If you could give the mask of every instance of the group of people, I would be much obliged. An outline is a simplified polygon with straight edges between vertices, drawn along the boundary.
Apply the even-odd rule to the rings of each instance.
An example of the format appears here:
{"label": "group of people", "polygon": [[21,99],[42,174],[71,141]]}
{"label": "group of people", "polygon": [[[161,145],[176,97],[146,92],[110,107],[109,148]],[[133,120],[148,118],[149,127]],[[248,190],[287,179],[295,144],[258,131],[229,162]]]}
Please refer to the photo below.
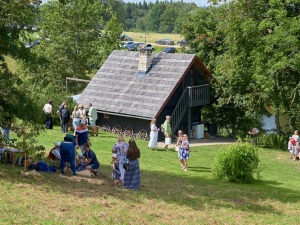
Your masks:
{"label": "group of people", "polygon": [[[74,130],[74,135],[82,120],[83,121],[84,121],[92,127],[96,125],[96,121],[98,118],[96,109],[94,108],[92,103],[89,103],[89,107],[88,112],[86,110],[83,105],[84,104],[79,104],[75,106],[72,112],[68,109],[67,101],[65,100],[64,100],[57,110],[57,113],[59,117],[60,121],[61,129],[63,133],[68,133],[69,125],[69,124],[72,118],[72,126]],[[46,119],[46,129],[53,129],[53,111],[52,100],[50,100],[44,105],[43,109]]]}
{"label": "group of people", "polygon": [[123,186],[125,189],[129,189],[136,190],[140,189],[140,169],[139,165],[140,151],[136,144],[134,139],[129,140],[128,145],[125,141],[124,136],[120,135],[117,142],[112,149],[112,177],[116,186],[121,187]]}
{"label": "group of people", "polygon": [[295,130],[293,136],[292,134],[292,138],[291,136],[288,143],[288,149],[290,153],[290,158],[295,161],[297,158],[298,155],[299,159],[300,162],[300,140],[299,131],[297,130]]}
{"label": "group of people", "polygon": [[[178,158],[181,164],[181,166],[182,170],[187,171],[188,167],[187,165],[187,161],[189,158],[189,151],[190,153],[188,138],[186,134],[183,134],[182,130],[178,130],[178,136],[176,144],[176,150],[178,153]],[[153,118],[150,123],[150,139],[148,145],[148,149],[155,149],[158,141],[158,133],[160,130],[156,125],[156,118]],[[166,119],[164,123],[161,127],[165,137],[165,150],[168,151],[168,145],[171,144],[172,131],[170,123],[171,118],[169,117],[171,116],[166,116]]]}
{"label": "group of people", "polygon": [[[99,174],[99,170],[100,164],[94,151],[90,148],[91,144],[87,142],[80,146],[78,140],[78,136],[74,137],[73,135],[67,134],[64,138],[63,142],[55,142],[54,145],[55,145],[50,151],[48,157],[51,160],[60,167],[61,174],[64,174],[66,167],[66,163],[68,162],[72,171],[72,175],[76,175],[77,171],[84,170],[84,169],[89,170],[96,176]],[[80,153],[77,154],[77,150],[79,147],[82,148]]]}
{"label": "group of people", "polygon": [[[55,145],[50,151],[48,157],[51,160],[58,166],[60,167],[61,174],[64,174],[66,167],[67,169],[66,163],[68,163],[72,171],[72,175],[76,175],[78,171],[85,170],[90,170],[96,177],[99,173],[98,168],[99,170],[100,164],[95,153],[90,147],[92,143],[84,143],[81,148],[78,136],[74,137],[73,135],[67,134],[64,138],[64,142],[55,142],[54,145]],[[112,179],[114,180],[114,184],[118,187],[124,187],[125,189],[129,189],[136,190],[140,189],[140,169],[139,165],[140,151],[136,144],[135,139],[130,139],[128,143],[126,143],[124,138],[121,134],[118,138],[117,143],[113,146],[112,151]],[[79,148],[81,149],[81,153],[76,153]]]}

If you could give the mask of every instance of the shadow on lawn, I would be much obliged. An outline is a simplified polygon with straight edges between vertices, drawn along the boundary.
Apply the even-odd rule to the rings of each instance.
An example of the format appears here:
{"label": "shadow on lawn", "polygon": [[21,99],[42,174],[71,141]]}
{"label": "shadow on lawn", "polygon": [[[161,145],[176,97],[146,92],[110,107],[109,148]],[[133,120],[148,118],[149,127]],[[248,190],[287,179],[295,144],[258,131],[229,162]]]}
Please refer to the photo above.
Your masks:
{"label": "shadow on lawn", "polygon": [[213,208],[232,208],[245,211],[249,211],[263,213],[271,213],[280,215],[282,213],[270,205],[263,202],[273,199],[276,201],[293,203],[300,201],[295,197],[300,195],[300,193],[287,188],[279,187],[280,183],[275,181],[259,181],[253,184],[235,184],[201,177],[201,172],[211,172],[211,168],[207,167],[190,167],[190,170],[179,175],[165,172],[141,171],[141,190],[137,191],[118,189],[113,186],[113,182],[110,176],[111,172],[111,167],[107,165],[101,166],[100,174],[98,177],[86,178],[77,176],[75,177],[68,176],[62,177],[58,173],[41,173],[46,178],[40,182],[30,178],[22,177],[19,173],[20,168],[13,168],[8,165],[0,165],[1,178],[11,183],[26,183],[30,185],[37,185],[42,187],[46,193],[51,192],[52,188],[59,190],[62,194],[75,195],[80,198],[95,197],[105,198],[106,195],[113,196],[125,202],[143,203],[142,199],[158,199],[171,204],[184,205],[192,208],[196,210],[203,209],[208,205]]}

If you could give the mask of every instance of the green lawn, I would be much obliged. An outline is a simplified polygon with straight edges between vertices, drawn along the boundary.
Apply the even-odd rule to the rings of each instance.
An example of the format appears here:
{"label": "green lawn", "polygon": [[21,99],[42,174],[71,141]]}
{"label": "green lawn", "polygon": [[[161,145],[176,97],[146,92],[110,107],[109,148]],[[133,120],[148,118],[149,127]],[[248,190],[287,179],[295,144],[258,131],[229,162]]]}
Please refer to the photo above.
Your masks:
{"label": "green lawn", "polygon": [[[58,173],[42,173],[45,179],[40,181],[30,178],[22,177],[19,172],[20,168],[7,165],[0,165],[0,186],[1,200],[0,209],[1,213],[0,224],[299,224],[299,203],[300,187],[299,183],[300,162],[290,161],[288,152],[265,149],[260,150],[260,158],[263,165],[262,180],[251,184],[234,184],[216,180],[212,176],[212,160],[224,146],[208,146],[191,148],[191,157],[189,161],[189,171],[185,172],[181,170],[177,157],[177,153],[173,151],[166,152],[161,150],[152,151],[147,149],[147,141],[136,141],[141,150],[141,190],[133,191],[115,188],[110,177],[111,171],[111,149],[116,140],[116,136],[108,133],[100,133],[100,137],[91,137],[92,148],[96,153],[101,162],[101,171],[98,177],[87,178],[66,176],[61,178]],[[53,142],[62,140],[64,135],[55,126],[55,130],[46,130],[38,139],[49,151]]]}

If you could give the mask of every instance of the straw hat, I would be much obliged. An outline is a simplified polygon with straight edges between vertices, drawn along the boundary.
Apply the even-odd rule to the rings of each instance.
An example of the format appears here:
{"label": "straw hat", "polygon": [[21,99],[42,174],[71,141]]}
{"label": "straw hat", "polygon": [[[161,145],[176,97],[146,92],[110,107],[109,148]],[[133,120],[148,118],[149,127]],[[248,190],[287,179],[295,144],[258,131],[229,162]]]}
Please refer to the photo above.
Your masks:
{"label": "straw hat", "polygon": [[84,105],[80,104],[79,103],[78,108],[83,108],[83,106]]}

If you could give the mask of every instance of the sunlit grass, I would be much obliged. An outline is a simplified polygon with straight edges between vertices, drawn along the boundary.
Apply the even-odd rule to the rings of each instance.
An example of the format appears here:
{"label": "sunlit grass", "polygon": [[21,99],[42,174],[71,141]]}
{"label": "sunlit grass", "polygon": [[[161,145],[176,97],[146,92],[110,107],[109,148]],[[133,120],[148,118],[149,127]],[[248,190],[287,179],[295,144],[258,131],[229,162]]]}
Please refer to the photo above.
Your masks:
{"label": "sunlit grass", "polygon": [[[262,180],[251,184],[235,184],[217,180],[212,177],[212,160],[224,146],[214,146],[192,147],[189,163],[189,171],[185,172],[181,170],[177,158],[177,153],[173,151],[166,152],[161,149],[154,151],[147,149],[147,142],[138,139],[137,143],[141,150],[140,164],[141,168],[141,191],[132,191],[114,188],[111,178],[111,148],[117,139],[115,135],[108,133],[100,133],[99,137],[91,137],[92,147],[101,163],[100,173],[98,177],[87,178],[70,176],[60,177],[58,173],[42,173],[45,179],[41,181],[37,181],[31,178],[22,177],[19,173],[20,168],[7,165],[0,165],[0,185],[1,199],[0,210],[2,214],[0,218],[0,224],[299,224],[299,213],[300,203],[298,199],[300,192],[298,177],[300,170],[300,163],[288,159],[288,152],[268,149],[262,149],[259,153],[264,170],[262,174]],[[54,130],[46,130],[37,140],[49,150],[53,146],[53,142],[62,140],[64,136],[56,126]]]}

